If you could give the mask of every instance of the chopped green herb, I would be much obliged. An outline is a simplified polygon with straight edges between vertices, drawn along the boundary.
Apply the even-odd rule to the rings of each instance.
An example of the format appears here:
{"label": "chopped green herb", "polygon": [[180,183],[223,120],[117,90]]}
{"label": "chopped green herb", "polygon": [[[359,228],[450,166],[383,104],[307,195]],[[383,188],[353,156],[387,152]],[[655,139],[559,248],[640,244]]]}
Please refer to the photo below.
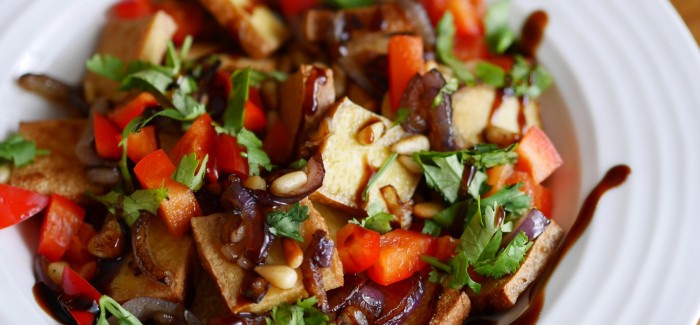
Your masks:
{"label": "chopped green herb", "polygon": [[249,94],[249,89],[251,81],[251,68],[247,68],[245,69],[236,71],[233,75],[232,79],[233,89],[229,97],[228,104],[223,116],[223,127],[228,130],[232,134],[237,134],[243,127],[245,105],[248,100]]}
{"label": "chopped green herb", "polygon": [[513,273],[519,268],[524,260],[528,250],[532,247],[533,242],[528,241],[528,237],[521,231],[514,237],[508,245],[497,254],[494,252],[488,252],[492,254],[491,258],[480,261],[474,265],[474,270],[478,273],[496,279],[502,278],[502,277]]}
{"label": "chopped green herb", "polygon": [[270,232],[278,236],[286,237],[294,239],[303,243],[303,239],[299,232],[299,228],[302,222],[309,218],[309,207],[300,205],[297,201],[288,211],[273,211],[267,214],[267,222],[270,228]]}
{"label": "chopped green herb", "polygon": [[262,149],[263,143],[254,133],[244,128],[238,132],[237,137],[238,144],[243,145],[247,150],[242,155],[247,158],[249,166],[249,175],[251,176],[260,174],[260,169],[261,167],[268,171],[272,170],[273,166],[267,153]]}
{"label": "chopped green herb", "polygon": [[510,72],[511,86],[513,89],[516,96],[526,96],[531,98],[535,98],[539,96],[548,88],[553,84],[552,78],[545,68],[537,64],[533,66],[526,60],[520,56],[516,56],[513,66]]}
{"label": "chopped green herb", "polygon": [[362,7],[366,7],[375,4],[376,0],[323,0],[322,2],[327,5],[331,6],[338,9],[349,9]]}
{"label": "chopped green herb", "polygon": [[307,164],[307,160],[304,160],[303,158],[293,162],[289,165],[289,168],[295,169],[299,169],[304,168]]}
{"label": "chopped green herb", "polygon": [[147,211],[155,214],[160,205],[161,201],[167,198],[167,189],[163,187],[159,189],[154,189],[138,190],[127,196],[123,194],[112,191],[105,195],[101,196],[93,196],[94,199],[105,205],[110,213],[123,217],[128,226],[132,226],[138,219],[140,215],[140,211]]}
{"label": "chopped green herb", "polygon": [[500,54],[504,53],[514,43],[516,36],[509,24],[510,0],[501,0],[490,5],[484,18],[486,38],[487,44],[491,53]]}
{"label": "chopped green herb", "polygon": [[454,44],[454,37],[456,33],[454,22],[454,19],[450,11],[446,11],[442,18],[438,24],[436,32],[437,36],[436,43],[436,53],[439,59],[445,64],[450,67],[459,81],[470,86],[474,83],[474,77],[464,63],[455,57],[453,50]]}
{"label": "chopped green herb", "polygon": [[86,68],[90,71],[101,76],[114,81],[120,82],[124,78],[125,72],[125,67],[124,62],[120,59],[111,55],[107,55],[95,54],[86,62]]}
{"label": "chopped green herb", "polygon": [[461,161],[461,156],[458,152],[453,152],[448,155],[438,154],[434,154],[431,152],[419,152],[413,154],[413,159],[420,165],[426,180],[428,186],[440,192],[445,200],[449,203],[454,203],[457,199],[463,172],[465,167]]}
{"label": "chopped green herb", "polygon": [[287,80],[289,76],[286,72],[278,71],[266,72],[258,70],[251,70],[251,79],[250,83],[254,86],[261,86],[262,82],[268,79],[272,79],[278,82],[283,82]]}
{"label": "chopped green herb", "polygon": [[477,79],[484,83],[492,86],[496,88],[500,88],[504,86],[506,81],[506,74],[504,70],[500,67],[496,65],[490,63],[484,62],[480,62],[476,65],[474,73]]}
{"label": "chopped green herb", "polygon": [[432,108],[435,108],[441,104],[444,100],[445,96],[448,96],[452,94],[457,91],[458,87],[458,83],[457,79],[451,79],[439,90],[438,94],[434,99],[432,104]]}
{"label": "chopped green herb", "polygon": [[270,317],[266,317],[266,324],[269,325],[323,325],[330,324],[329,317],[313,306],[318,302],[314,296],[303,300],[298,298],[296,305],[291,305],[285,302],[280,304],[272,309]]}
{"label": "chopped green herb", "polygon": [[399,108],[396,112],[396,118],[391,127],[399,125],[405,122],[410,112],[409,109],[405,108]]}
{"label": "chopped green herb", "polygon": [[99,300],[100,317],[97,321],[97,325],[108,325],[110,324],[107,319],[107,310],[111,314],[118,319],[118,325],[143,325],[138,318],[125,309],[116,301],[112,298],[104,294]]}
{"label": "chopped green herb", "polygon": [[[196,191],[200,189],[204,182],[204,177],[206,173],[209,156],[205,156],[201,163],[197,158],[196,152],[189,155],[184,155],[172,176],[172,179],[186,186],[192,191]],[[197,172],[198,167],[199,167],[199,171]]]}
{"label": "chopped green herb", "polygon": [[20,135],[13,135],[4,141],[0,142],[0,163],[5,163],[12,162],[15,166],[20,167],[31,164],[34,160],[36,156],[49,154],[47,150],[37,150],[35,142],[27,140]]}
{"label": "chopped green herb", "polygon": [[368,217],[363,219],[360,222],[356,219],[351,220],[350,223],[353,223],[382,234],[386,233],[392,230],[391,221],[396,220],[395,216],[389,213],[384,211],[377,203],[372,203],[368,208]]}
{"label": "chopped green herb", "polygon": [[379,179],[389,166],[395,161],[398,156],[398,153],[394,153],[386,159],[383,163],[377,172],[371,177],[362,193],[362,198],[363,202],[366,202],[369,191],[373,184]]}

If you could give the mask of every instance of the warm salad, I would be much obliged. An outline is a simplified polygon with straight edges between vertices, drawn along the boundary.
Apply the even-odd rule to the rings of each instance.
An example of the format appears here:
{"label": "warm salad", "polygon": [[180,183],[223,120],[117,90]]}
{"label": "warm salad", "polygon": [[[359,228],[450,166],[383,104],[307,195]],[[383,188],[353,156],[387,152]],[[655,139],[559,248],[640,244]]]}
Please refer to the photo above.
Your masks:
{"label": "warm salad", "polygon": [[42,219],[35,264],[37,300],[60,322],[83,324],[331,324],[461,324],[467,319],[509,309],[543,271],[565,233],[551,218],[552,196],[543,183],[563,162],[542,127],[538,97],[553,83],[534,55],[546,24],[546,13],[536,12],[527,19],[521,33],[510,28],[508,0],[499,0],[487,7],[482,0],[122,0],[111,7],[81,85],[73,87],[46,75],[26,74],[19,79],[20,85],[66,107],[72,118],[19,123],[19,132],[0,143],[0,229],[33,217]]}

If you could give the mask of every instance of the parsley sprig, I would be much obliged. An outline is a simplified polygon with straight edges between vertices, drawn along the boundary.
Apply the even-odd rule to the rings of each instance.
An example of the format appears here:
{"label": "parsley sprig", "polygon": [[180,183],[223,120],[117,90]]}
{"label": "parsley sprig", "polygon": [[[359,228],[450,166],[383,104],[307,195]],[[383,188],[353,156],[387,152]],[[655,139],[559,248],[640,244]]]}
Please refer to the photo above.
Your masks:
{"label": "parsley sprig", "polygon": [[288,211],[281,210],[277,211],[273,211],[267,214],[267,222],[269,226],[270,232],[278,236],[286,237],[294,239],[303,243],[303,239],[299,232],[299,228],[303,222],[309,218],[309,207],[301,205],[297,201]]}
{"label": "parsley sprig", "polygon": [[368,217],[361,220],[353,219],[350,222],[361,226],[367,229],[375,231],[382,234],[392,231],[391,222],[397,219],[394,215],[384,211],[377,203],[373,203],[369,205],[367,212]]}
{"label": "parsley sprig", "polygon": [[329,317],[313,306],[318,302],[314,296],[306,299],[298,299],[296,304],[292,305],[285,302],[280,304],[272,309],[270,317],[266,318],[266,325],[302,325],[306,324],[321,325],[325,325],[330,323]]}
{"label": "parsley sprig", "polygon": [[134,191],[131,195],[127,195],[114,191],[108,193],[102,196],[93,196],[94,199],[105,205],[110,213],[115,215],[120,216],[124,219],[128,226],[132,226],[138,219],[141,211],[147,211],[155,214],[160,205],[161,201],[167,198],[167,189],[162,187],[158,189],[147,189]]}
{"label": "parsley sprig", "polygon": [[45,150],[37,149],[35,142],[27,140],[20,135],[13,135],[4,141],[0,142],[0,164],[13,163],[15,167],[20,167],[28,165],[32,163],[36,156],[47,155],[49,151]]}
{"label": "parsley sprig", "polygon": [[204,182],[204,177],[206,173],[207,165],[209,159],[209,155],[205,155],[204,159],[200,162],[196,154],[194,152],[189,155],[184,155],[172,176],[172,179],[186,186],[192,191],[196,191],[200,189]]}
{"label": "parsley sprig", "polygon": [[436,41],[436,53],[439,60],[452,69],[457,79],[461,82],[468,85],[474,84],[474,77],[465,64],[456,57],[453,51],[454,43],[454,39],[456,32],[453,15],[450,11],[446,11],[437,26],[436,32],[437,36]]}

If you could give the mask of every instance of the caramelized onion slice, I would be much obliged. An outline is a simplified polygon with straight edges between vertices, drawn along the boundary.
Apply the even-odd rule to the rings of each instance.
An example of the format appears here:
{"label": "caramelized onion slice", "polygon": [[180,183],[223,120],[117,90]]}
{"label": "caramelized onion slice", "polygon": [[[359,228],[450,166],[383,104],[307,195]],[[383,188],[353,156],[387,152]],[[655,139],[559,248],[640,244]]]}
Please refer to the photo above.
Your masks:
{"label": "caramelized onion slice", "polygon": [[305,254],[304,260],[301,266],[303,281],[305,287],[309,293],[317,298],[317,303],[320,309],[325,313],[330,310],[321,272],[321,268],[325,267],[329,267],[334,245],[333,241],[328,237],[326,232],[322,230],[317,230],[314,234]]}
{"label": "caramelized onion slice", "polygon": [[386,287],[378,287],[386,295],[386,304],[385,309],[380,317],[376,321],[377,324],[402,324],[420,304],[425,292],[425,285],[422,277],[418,272],[410,278]]}
{"label": "caramelized onion slice", "polygon": [[527,236],[529,241],[533,241],[539,237],[543,233],[547,227],[551,222],[542,212],[537,209],[532,208],[525,216],[515,230],[506,236],[503,241],[503,245],[507,245],[515,236],[522,231]]}
{"label": "caramelized onion slice", "polygon": [[[130,300],[124,303],[122,307],[138,318],[141,321],[145,323],[152,323],[148,321],[158,324],[171,324],[200,325],[204,324],[191,312],[179,304],[162,299],[147,297],[138,297]],[[121,324],[116,317],[112,316],[108,320],[111,325]]]}
{"label": "caramelized onion slice", "polygon": [[77,115],[87,117],[89,112],[89,106],[83,97],[83,93],[81,88],[68,85],[64,82],[44,74],[35,74],[27,73],[18,78],[18,84],[26,90],[37,94],[48,100],[58,103],[72,110]]}
{"label": "caramelized onion slice", "polygon": [[148,237],[149,229],[155,217],[153,214],[144,212],[134,224],[132,228],[132,244],[134,261],[142,272],[157,281],[165,285],[170,286],[173,284],[172,280],[171,273],[165,270],[155,261],[150,248]]}
{"label": "caramelized onion slice", "polygon": [[103,223],[102,228],[88,243],[88,250],[93,255],[103,259],[115,259],[123,255],[125,237],[121,225],[115,215],[108,214]]}

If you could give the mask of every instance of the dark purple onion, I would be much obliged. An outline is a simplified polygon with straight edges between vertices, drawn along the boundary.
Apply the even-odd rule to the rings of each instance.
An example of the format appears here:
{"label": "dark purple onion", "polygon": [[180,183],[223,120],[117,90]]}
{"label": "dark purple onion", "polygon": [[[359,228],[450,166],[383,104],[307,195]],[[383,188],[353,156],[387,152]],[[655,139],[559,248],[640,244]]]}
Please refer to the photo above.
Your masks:
{"label": "dark purple onion", "polygon": [[424,7],[416,1],[406,0],[399,0],[397,2],[404,11],[405,15],[415,28],[416,32],[420,35],[427,49],[435,45],[436,38],[431,21]]}
{"label": "dark purple onion", "polygon": [[384,294],[386,298],[386,304],[385,309],[380,317],[376,320],[375,324],[388,324],[395,325],[402,324],[419,305],[425,293],[425,287],[422,276],[417,272],[410,278],[386,287],[379,288]]}
{"label": "dark purple onion", "polygon": [[353,299],[367,282],[367,278],[356,274],[347,274],[344,279],[344,285],[341,287],[328,292],[329,298],[329,306],[331,312],[337,312],[350,305]]}
{"label": "dark purple onion", "polygon": [[326,231],[321,230],[317,230],[313,235],[306,252],[301,267],[304,285],[306,289],[311,295],[316,297],[319,308],[324,312],[328,312],[330,308],[328,301],[328,297],[323,283],[322,268],[330,267],[334,242],[328,238]]}
{"label": "dark purple onion", "polygon": [[520,225],[503,240],[503,245],[507,245],[515,236],[522,231],[527,236],[529,241],[533,241],[543,233],[547,227],[551,222],[551,220],[545,217],[543,213],[537,209],[532,208],[526,215],[521,222]]}
{"label": "dark purple onion", "polygon": [[[129,300],[121,306],[131,313],[144,323],[148,323],[148,321],[153,321],[158,324],[173,324],[196,325],[203,324],[195,315],[181,305],[173,302],[162,299],[146,297],[140,297]],[[117,317],[109,317],[109,324],[119,324]]]}
{"label": "dark purple onion", "polygon": [[372,318],[375,319],[381,315],[384,309],[386,302],[385,294],[372,283],[369,283],[361,288],[358,293],[354,296],[350,305],[356,306],[360,308],[366,312],[366,314],[372,315]]}
{"label": "dark purple onion", "polygon": [[83,97],[83,91],[81,87],[72,86],[60,80],[44,74],[33,74],[27,73],[18,78],[18,84],[24,89],[37,94],[49,100],[60,104],[72,110],[77,115],[87,117],[89,112],[89,106]]}

